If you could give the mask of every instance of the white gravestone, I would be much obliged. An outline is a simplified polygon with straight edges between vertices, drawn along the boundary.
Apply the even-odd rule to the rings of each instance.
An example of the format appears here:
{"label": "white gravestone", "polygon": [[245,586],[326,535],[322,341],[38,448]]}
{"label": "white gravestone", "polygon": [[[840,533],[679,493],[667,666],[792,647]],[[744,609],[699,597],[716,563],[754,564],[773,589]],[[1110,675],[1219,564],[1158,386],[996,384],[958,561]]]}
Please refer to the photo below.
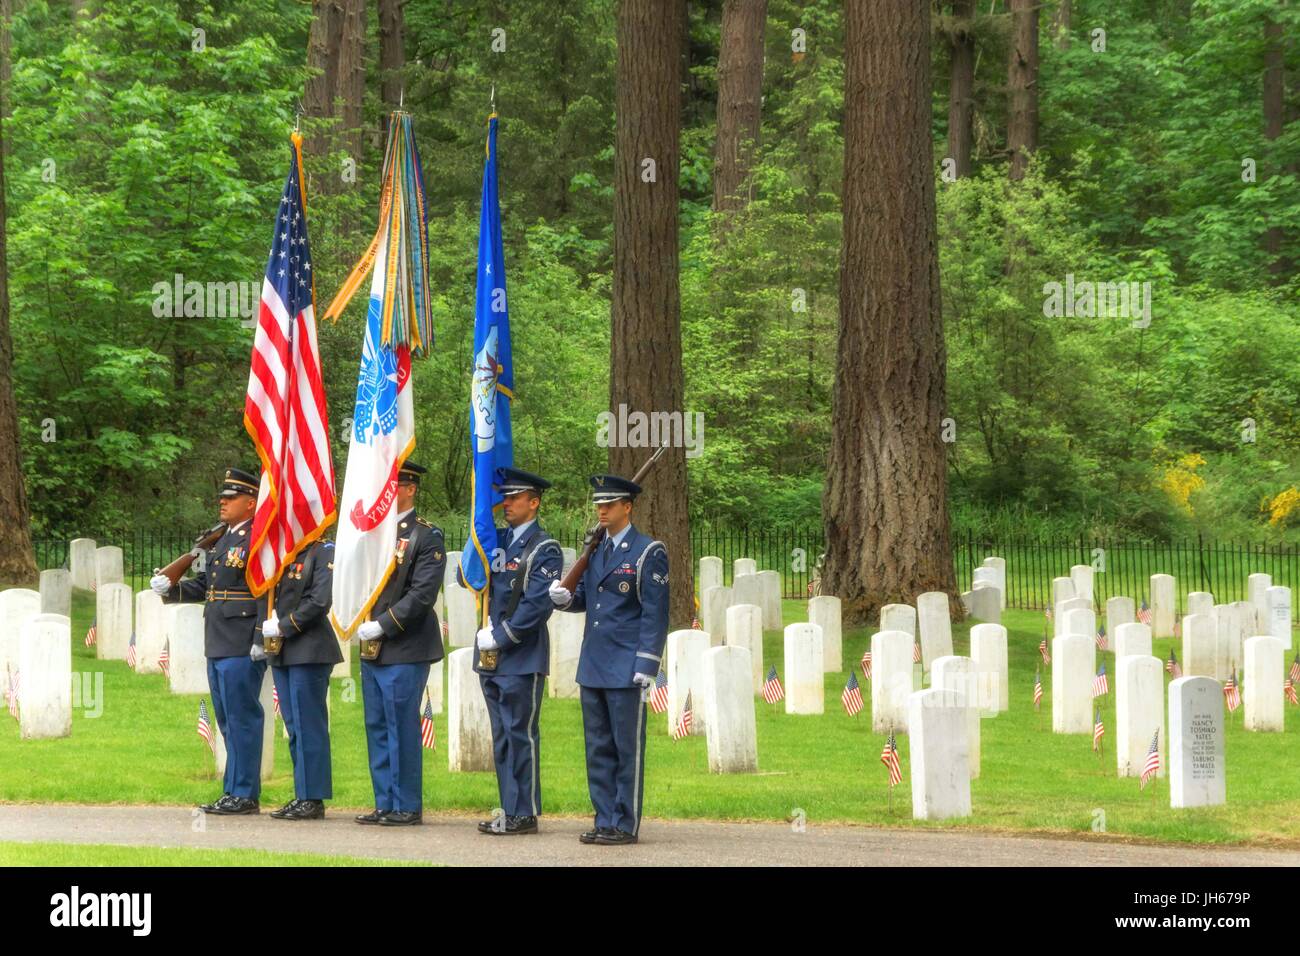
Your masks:
{"label": "white gravestone", "polygon": [[196,603],[164,605],[163,620],[169,658],[169,683],[172,694],[209,694],[210,690],[207,675],[207,661],[204,651],[204,605]]}
{"label": "white gravestone", "polygon": [[1244,642],[1244,677],[1242,690],[1245,728],[1251,731],[1282,732],[1284,728],[1283,711],[1283,647],[1278,639],[1268,636],[1254,636]]}
{"label": "white gravestone", "polygon": [[27,619],[41,613],[40,606],[41,600],[38,592],[27,588],[11,588],[0,591],[0,687],[5,683],[6,673],[19,669],[19,640],[22,626]]}
{"label": "white gravestone", "polygon": [[708,650],[705,654],[705,679],[706,741],[710,773],[744,773],[757,771],[757,752],[754,689],[751,663],[748,650],[738,646],[724,646]]}
{"label": "white gravestone", "polygon": [[[733,581],[730,603],[741,604],[753,604],[763,608],[763,583],[758,574],[752,574],[738,575]],[[765,616],[764,623],[765,630],[768,623]]]}
{"label": "white gravestone", "polygon": [[763,650],[763,633],[761,609],[754,605],[733,605],[726,610],[726,646],[741,647],[748,651],[750,658],[754,690],[755,695],[760,693],[765,677]]}
{"label": "white gravestone", "polygon": [[967,709],[960,705],[955,692],[931,688],[910,694],[908,702],[908,717],[911,730],[910,750],[913,815],[915,819],[939,820],[969,816],[971,811],[970,774],[968,763]]}
{"label": "white gravestone", "polygon": [[711,587],[723,585],[723,566],[721,558],[716,556],[702,556],[699,563],[699,593],[703,595]]}
{"label": "white gravestone", "polygon": [[1213,615],[1214,599],[1211,592],[1197,591],[1187,594],[1186,614]]}
{"label": "white gravestone", "polygon": [[808,599],[808,621],[820,627],[823,641],[823,665],[827,672],[839,673],[843,670],[842,639],[841,599],[835,596],[819,595]]}
{"label": "white gravestone", "polygon": [[1169,753],[1170,805],[1175,808],[1217,805],[1226,803],[1226,781],[1224,755],[1224,704],[1221,684],[1212,678],[1199,676],[1177,678],[1169,684],[1169,731],[1171,735]]}
{"label": "white gravestone", "polygon": [[1216,635],[1216,623],[1214,617],[1201,614],[1185,615],[1182,626],[1182,673],[1187,676],[1198,676],[1216,677],[1218,669],[1217,660],[1218,641]]}
{"label": "white gravestone", "polygon": [[1067,615],[1073,610],[1086,610],[1091,612],[1092,606],[1089,600],[1082,598],[1070,598],[1061,602],[1055,607],[1052,622],[1052,629],[1053,637],[1069,633],[1065,627]]}
{"label": "white gravestone", "polygon": [[1176,613],[1176,579],[1170,574],[1152,574],[1150,578],[1151,606],[1153,638],[1159,639],[1173,636],[1173,632]]}
{"label": "white gravestone", "polygon": [[123,554],[121,548],[116,546],[104,546],[96,549],[95,558],[95,576],[96,586],[101,588],[107,584],[123,582]]}
{"label": "white gravestone", "polygon": [[716,585],[702,592],[700,623],[701,629],[710,635],[711,646],[719,646],[724,643],[725,633],[726,610],[733,604],[733,588],[724,586]]}
{"label": "white gravestone", "polygon": [[917,633],[917,626],[916,611],[913,606],[904,604],[889,604],[882,607],[880,613],[880,631],[905,631],[915,639]]}
{"label": "white gravestone", "polygon": [[983,717],[990,717],[1009,709],[1009,696],[1007,630],[1001,624],[983,623],[973,626],[970,633],[970,655],[974,666],[979,708]]}
{"label": "white gravestone", "polygon": [[991,585],[979,585],[971,592],[970,613],[975,620],[996,624],[1000,624],[1000,615],[1001,595],[999,590]]}
{"label": "white gravestone", "polygon": [[785,626],[783,634],[783,650],[785,673],[785,713],[790,714],[822,714],[824,710],[824,665],[823,636],[818,624],[798,622]]}
{"label": "white gravestone", "polygon": [[1272,585],[1271,575],[1263,573],[1251,573],[1247,579],[1247,601],[1253,608],[1253,615],[1248,622],[1249,636],[1262,635],[1268,634],[1268,614],[1267,591]]}
{"label": "white gravestone", "polygon": [[1136,622],[1136,609],[1134,599],[1130,597],[1118,596],[1107,600],[1105,610],[1106,629],[1108,637],[1116,634],[1120,626]]}
{"label": "white gravestone", "polygon": [[1152,640],[1149,626],[1138,622],[1123,623],[1115,628],[1114,632],[1108,635],[1117,659],[1127,656],[1150,656],[1152,652]]}
{"label": "white gravestone", "polygon": [[450,772],[490,771],[494,769],[494,764],[490,720],[479,677],[473,670],[475,648],[465,647],[453,651],[446,657],[448,681],[447,695],[448,717],[447,746]]}
{"label": "white gravestone", "polygon": [[1006,608],[1007,581],[1006,572],[1006,562],[1004,558],[993,556],[984,558],[983,566],[994,570],[996,574],[996,579],[995,583],[1001,592],[1002,600],[1002,609]]}
{"label": "white gravestone", "polygon": [[782,582],[780,573],[771,569],[758,572],[760,587],[764,630],[779,631],[783,628],[782,605]]}
{"label": "white gravestone", "polygon": [[917,610],[919,634],[922,656],[923,670],[930,670],[935,659],[953,655],[949,598],[945,592],[924,592],[917,597]]}
{"label": "white gravestone", "polygon": [[69,737],[71,730],[71,646],[70,621],[66,615],[44,613],[28,617],[22,627],[19,639],[18,668],[21,675],[18,702],[20,710],[20,734],[22,739]]}
{"label": "white gravestone", "polygon": [[[1232,661],[1240,657],[1240,651],[1237,645],[1240,635],[1239,608],[1234,604],[1214,605],[1212,616],[1215,632],[1214,664],[1208,671],[1203,669],[1197,672],[1205,676],[1210,676],[1222,681],[1227,679],[1232,669]],[[1186,668],[1183,673],[1193,676]],[[1186,633],[1186,622],[1184,622],[1184,633]]]}
{"label": "white gravestone", "polygon": [[972,575],[972,582],[971,591],[982,585],[988,586],[998,587],[998,575],[994,568],[983,566],[973,568]]}
{"label": "white gravestone", "polygon": [[39,585],[40,607],[41,613],[51,613],[70,617],[72,580],[70,572],[60,569],[40,571]]}
{"label": "white gravestone", "polygon": [[871,637],[872,666],[871,695],[872,727],[876,734],[904,733],[908,731],[908,699],[914,690],[913,653],[914,636],[909,632],[901,630],[882,630]]}
{"label": "white gravestone", "polygon": [[577,552],[574,548],[566,547],[562,547],[562,569],[561,580],[568,572],[576,562],[577,556]]}
{"label": "white gravestone", "polygon": [[480,626],[474,592],[454,583],[447,587],[448,629],[446,644],[450,647],[469,647],[475,645],[477,632]]}
{"label": "white gravestone", "polygon": [[1072,608],[1064,612],[1062,625],[1064,634],[1077,634],[1087,636],[1095,640],[1097,636],[1096,616],[1092,608]]}
{"label": "white gravestone", "polygon": [[579,698],[580,691],[576,676],[585,626],[586,612],[564,612],[555,611],[547,621],[550,639],[549,658],[548,693],[551,698]]}
{"label": "white gravestone", "polygon": [[132,628],[133,595],[130,586],[123,583],[109,583],[99,587],[96,593],[96,650],[98,659],[125,660]]}
{"label": "white gravestone", "polygon": [[[444,707],[444,659],[431,664],[428,678],[426,682],[426,693],[432,710],[435,715],[443,714]],[[423,708],[421,704],[421,714],[423,714]]]}
{"label": "white gravestone", "polygon": [[1053,732],[1058,733],[1092,733],[1094,712],[1091,690],[1096,671],[1096,646],[1093,637],[1067,634],[1055,638],[1052,643],[1052,658],[1051,675]]}
{"label": "white gravestone", "polygon": [[1244,641],[1248,638],[1265,632],[1255,631],[1254,626],[1256,622],[1254,606],[1249,601],[1239,601],[1232,604],[1237,613],[1231,619],[1233,630],[1229,644],[1229,674],[1234,667],[1240,673],[1244,663]]}
{"label": "white gravestone", "polygon": [[935,659],[931,671],[933,687],[956,694],[958,704],[965,710],[968,733],[968,764],[972,780],[980,776],[980,724],[976,672],[971,658],[958,656],[946,656]]}
{"label": "white gravestone", "polygon": [[1093,568],[1088,565],[1073,565],[1070,570],[1070,577],[1076,597],[1085,598],[1090,601],[1094,601],[1093,576]]}
{"label": "white gravestone", "polygon": [[1052,579],[1051,598],[1052,604],[1055,614],[1055,608],[1064,601],[1077,597],[1073,581],[1068,577],[1057,577]]}
{"label": "white gravestone", "polygon": [[[358,642],[351,639],[347,641],[337,641],[343,659],[335,664],[330,674],[330,678],[347,678],[352,676],[352,666]],[[447,619],[444,614],[439,616],[440,624]]]}
{"label": "white gravestone", "polygon": [[1292,650],[1292,593],[1290,588],[1285,586],[1273,586],[1267,589],[1268,611],[1268,628],[1263,632],[1281,640],[1285,650]]}
{"label": "white gravestone", "polygon": [[683,714],[688,693],[691,701],[692,715],[691,735],[704,735],[707,719],[704,703],[704,654],[711,647],[709,634],[701,630],[677,630],[669,633],[667,639],[666,664],[667,692],[667,726],[670,733]]}
{"label": "white gravestone", "polygon": [[758,570],[757,565],[755,560],[750,558],[738,558],[733,561],[733,585],[734,579],[743,575],[756,574]]}
{"label": "white gravestone", "polygon": [[1153,737],[1159,730],[1159,747],[1162,755],[1160,775],[1164,776],[1166,761],[1162,758],[1168,749],[1165,729],[1163,663],[1152,655],[1126,655],[1117,659],[1115,667],[1116,721],[1116,755],[1118,776],[1141,777]]}
{"label": "white gravestone", "polygon": [[91,590],[96,582],[95,554],[97,547],[96,543],[93,539],[79,538],[71,541],[69,547],[69,566],[72,579],[72,586],[84,590]]}
{"label": "white gravestone", "polygon": [[161,596],[150,590],[135,593],[135,606],[136,672],[141,673],[157,674],[162,672],[158,659],[166,640],[166,625],[164,617],[164,606]]}

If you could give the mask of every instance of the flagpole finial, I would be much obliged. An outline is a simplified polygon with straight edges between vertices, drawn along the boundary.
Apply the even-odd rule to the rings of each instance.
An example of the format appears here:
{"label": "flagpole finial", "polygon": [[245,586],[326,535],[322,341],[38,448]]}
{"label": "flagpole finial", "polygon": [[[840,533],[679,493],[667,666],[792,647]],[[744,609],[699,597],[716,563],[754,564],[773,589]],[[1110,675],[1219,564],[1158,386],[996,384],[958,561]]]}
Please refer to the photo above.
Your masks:
{"label": "flagpole finial", "polygon": [[399,89],[399,101],[398,110],[401,111],[404,107],[404,83]]}
{"label": "flagpole finial", "polygon": [[493,82],[491,86],[490,95],[490,112],[494,114],[496,113],[495,104],[495,83]]}

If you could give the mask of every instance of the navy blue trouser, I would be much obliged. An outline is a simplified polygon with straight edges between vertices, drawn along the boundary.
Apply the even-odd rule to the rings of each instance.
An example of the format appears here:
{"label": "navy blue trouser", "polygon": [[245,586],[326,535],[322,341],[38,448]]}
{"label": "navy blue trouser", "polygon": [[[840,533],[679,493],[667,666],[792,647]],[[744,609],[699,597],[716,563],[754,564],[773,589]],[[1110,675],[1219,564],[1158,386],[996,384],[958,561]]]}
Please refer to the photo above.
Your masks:
{"label": "navy blue trouser", "polygon": [[334,665],[325,663],[272,667],[272,674],[279,699],[280,711],[289,735],[289,749],[293,765],[295,798],[305,800],[324,800],[332,798],[332,778],[327,700],[330,674]]}
{"label": "navy blue trouser", "polygon": [[545,679],[541,674],[516,675],[501,675],[481,673],[480,679],[491,723],[495,765],[502,811],[508,816],[537,816],[541,811],[538,726]]}
{"label": "navy blue trouser", "polygon": [[636,835],[639,829],[643,795],[646,710],[639,688],[595,688],[583,686],[580,691],[585,737],[589,793],[595,812],[595,827],[612,827]]}
{"label": "navy blue trouser", "polygon": [[214,714],[226,747],[226,762],[223,784],[224,792],[238,797],[257,800],[260,794],[260,768],[262,756],[264,711],[260,702],[260,693],[267,665],[266,661],[254,661],[246,655],[208,659],[207,670]]}
{"label": "navy blue trouser", "polygon": [[422,746],[419,709],[431,667],[428,662],[378,665],[362,661],[361,669],[368,752],[376,809],[383,811],[418,812],[422,811]]}

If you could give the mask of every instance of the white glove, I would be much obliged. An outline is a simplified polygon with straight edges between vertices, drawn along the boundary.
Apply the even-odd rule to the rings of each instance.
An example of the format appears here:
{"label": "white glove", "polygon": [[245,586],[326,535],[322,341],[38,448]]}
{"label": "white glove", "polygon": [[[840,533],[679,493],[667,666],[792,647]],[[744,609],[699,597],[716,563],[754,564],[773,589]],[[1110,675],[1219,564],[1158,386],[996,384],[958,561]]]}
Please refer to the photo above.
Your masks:
{"label": "white glove", "polygon": [[253,644],[250,650],[250,659],[255,662],[265,660],[267,656],[263,645]]}
{"label": "white glove", "polygon": [[156,574],[150,580],[150,586],[153,592],[158,594],[164,596],[170,591],[173,585],[168,577],[162,574]]}
{"label": "white glove", "polygon": [[477,632],[477,637],[476,642],[478,649],[486,651],[496,650],[500,647],[493,635],[493,627],[490,619],[488,625]]}
{"label": "white glove", "polygon": [[281,636],[281,632],[278,623],[278,617],[272,617],[263,622],[262,628],[263,636],[273,638]]}
{"label": "white glove", "polygon": [[573,595],[569,590],[563,587],[559,581],[553,581],[548,589],[548,593],[553,604],[557,607],[563,607],[571,603]]}
{"label": "white glove", "polygon": [[643,689],[654,686],[655,678],[650,675],[636,672],[633,676],[633,681],[635,685]]}
{"label": "white glove", "polygon": [[381,624],[376,621],[366,621],[359,626],[357,633],[359,638],[367,640],[378,638],[382,636],[383,632]]}

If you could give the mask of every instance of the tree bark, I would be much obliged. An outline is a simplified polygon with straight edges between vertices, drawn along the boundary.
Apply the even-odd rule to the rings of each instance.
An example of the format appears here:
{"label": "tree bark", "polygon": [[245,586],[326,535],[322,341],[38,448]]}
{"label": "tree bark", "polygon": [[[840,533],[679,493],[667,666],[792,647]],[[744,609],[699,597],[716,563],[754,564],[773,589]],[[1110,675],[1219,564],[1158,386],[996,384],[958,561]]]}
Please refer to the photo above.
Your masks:
{"label": "tree bark", "polygon": [[[13,385],[13,356],[7,278],[7,213],[5,200],[4,155],[3,143],[6,138],[7,118],[0,116],[0,585],[34,585],[38,578],[29,524],[30,518],[21,463],[22,458],[18,416]],[[0,73],[6,80],[0,92],[0,103],[7,100],[9,70],[7,61],[0,65]],[[8,53],[7,37],[0,49]],[[7,22],[3,32],[9,32]]]}
{"label": "tree bark", "polygon": [[[344,16],[343,0],[313,0],[314,14],[309,33],[308,50],[308,62],[311,72],[305,84],[303,105],[307,116],[322,119],[334,117],[334,101],[338,85],[339,53],[341,48]],[[331,132],[319,127],[309,129],[304,141],[304,150],[307,154],[318,156],[328,152],[331,138]]]}
{"label": "tree bark", "polygon": [[391,109],[397,109],[402,98],[403,82],[401,72],[405,66],[404,53],[404,35],[403,0],[379,0],[378,7],[380,50],[381,96],[384,103]]}
{"label": "tree bark", "polygon": [[[1262,106],[1264,122],[1264,135],[1267,140],[1274,141],[1281,137],[1285,123],[1285,51],[1283,30],[1280,22],[1270,19],[1264,25],[1265,44]],[[1269,270],[1276,280],[1284,280],[1289,272],[1289,266],[1284,257],[1280,255],[1283,243],[1283,230],[1278,226],[1269,226],[1263,236],[1263,248],[1270,256]]]}
{"label": "tree bark", "polygon": [[[613,269],[611,327],[610,410],[616,417],[622,404],[631,412],[680,412],[685,416],[681,342],[678,251],[678,189],[681,100],[681,38],[684,14],[683,0],[620,0],[617,16],[617,41]],[[693,562],[689,537],[685,449],[676,445],[665,452],[646,483],[646,492],[636,502],[633,519],[640,529],[667,544],[671,581],[670,621],[674,628],[688,626],[693,616]],[[648,447],[619,447],[611,434],[608,465],[613,472],[629,478],[650,453]],[[646,182],[646,160],[654,160],[654,181]]]}
{"label": "tree bark", "polygon": [[1008,89],[1009,93],[1007,135],[1007,144],[1010,155],[1010,179],[1015,182],[1023,179],[1031,155],[1037,149],[1038,121],[1038,0],[1007,0],[1012,22],[1011,44],[1008,53]]}
{"label": "tree bark", "polygon": [[366,0],[344,0],[344,16],[341,47],[339,53],[338,95],[343,143],[348,155],[359,164],[363,146],[362,113],[365,85]]}
{"label": "tree bark", "polygon": [[1072,26],[1072,0],[1060,0],[1058,8],[1056,21],[1054,26],[1057,49],[1067,49],[1070,41],[1070,33]]}
{"label": "tree bark", "polygon": [[748,202],[748,180],[760,134],[762,89],[764,61],[764,36],[767,0],[727,0],[723,8],[718,71],[717,132],[715,152],[713,209],[718,212],[741,210]]}
{"label": "tree bark", "polygon": [[823,512],[827,553],[822,592],[840,596],[845,622],[857,624],[876,616],[884,603],[912,603],[923,591],[955,592],[946,491],[946,453],[940,436],[945,406],[945,351],[940,299],[934,183],[931,166],[929,4],[916,0],[910,3],[854,3],[846,4],[843,222],[837,367]]}
{"label": "tree bark", "polygon": [[968,177],[971,171],[972,127],[974,108],[973,96],[975,49],[974,26],[975,0],[952,0],[953,25],[950,37],[950,95],[948,125],[948,157],[954,161],[954,173],[957,178]]}

